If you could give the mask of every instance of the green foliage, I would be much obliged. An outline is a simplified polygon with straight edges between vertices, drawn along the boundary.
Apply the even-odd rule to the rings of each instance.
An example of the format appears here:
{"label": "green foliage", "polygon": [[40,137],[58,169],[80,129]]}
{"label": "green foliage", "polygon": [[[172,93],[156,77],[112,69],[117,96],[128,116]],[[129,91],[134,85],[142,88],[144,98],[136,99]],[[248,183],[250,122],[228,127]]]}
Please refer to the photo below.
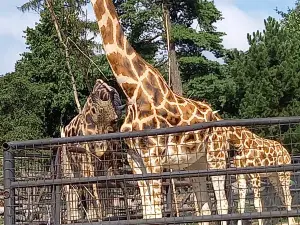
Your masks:
{"label": "green foliage", "polygon": [[299,52],[300,44],[297,35],[293,35],[273,18],[268,18],[265,22],[265,29],[262,33],[258,32],[248,35],[248,39],[250,46],[249,50],[245,53],[235,54],[229,62],[230,68],[230,72],[239,88],[237,95],[238,102],[239,116],[245,118],[280,116],[288,116],[299,115],[300,109],[298,104],[300,95],[300,62],[299,64],[300,57]]}
{"label": "green foliage", "polygon": [[[235,50],[229,53],[227,60],[229,67],[229,72],[237,86],[235,108],[237,109],[236,116],[242,118],[272,117],[281,116],[296,116],[300,114],[300,57],[299,52],[300,46],[299,35],[300,27],[298,22],[299,13],[292,10],[285,17],[281,23],[270,17],[265,22],[265,28],[262,33],[258,31],[248,35],[248,40],[250,47],[247,52],[238,52]],[[293,125],[289,127],[284,126],[280,129],[276,129],[272,126],[262,132],[267,135],[274,135],[278,136],[279,132],[284,133],[283,140],[286,143],[297,143],[300,136],[299,126]],[[300,146],[295,144],[291,148],[300,152]]]}
{"label": "green foliage", "polygon": [[[14,140],[20,140],[59,136],[59,126],[67,124],[75,114],[77,114],[71,82],[71,78],[66,67],[66,61],[64,49],[58,39],[56,31],[48,10],[44,6],[44,1],[31,1],[20,9],[24,11],[31,10],[37,10],[40,14],[40,20],[34,28],[27,28],[25,32],[26,36],[26,41],[29,51],[22,54],[22,58],[16,63],[15,72],[4,76],[0,78],[1,88],[0,105],[0,144],[5,141]],[[75,79],[81,105],[85,103],[86,97],[93,86],[96,78],[104,78],[96,67],[84,54],[95,60],[98,64],[98,68],[103,69],[106,76],[111,78],[111,72],[107,69],[108,65],[106,61],[103,57],[96,57],[93,49],[100,47],[91,39],[83,38],[88,31],[93,31],[94,27],[90,26],[90,22],[84,21],[80,18],[84,18],[82,8],[86,1],[73,1],[71,0],[67,2],[63,1],[55,1],[53,6],[62,32],[68,39],[67,44],[69,49],[71,66]]]}
{"label": "green foliage", "polygon": [[48,95],[42,85],[32,84],[29,80],[22,76],[20,76],[16,73],[12,73],[0,78],[0,87],[1,85],[0,94],[0,141],[1,145],[4,141],[11,140],[23,140],[36,138],[40,138],[44,136],[43,125],[43,111],[45,108],[45,100],[47,100],[43,97]]}
{"label": "green foliage", "polygon": [[[213,24],[218,20],[222,19],[221,14],[216,8],[213,2],[204,0],[199,1],[195,0],[182,1],[168,0],[167,3],[169,8],[172,25],[172,29],[171,38],[175,43],[181,78],[184,84],[184,95],[200,100],[205,99],[211,103],[215,109],[223,109],[224,100],[230,98],[231,94],[229,94],[225,87],[231,85],[232,81],[230,79],[223,82],[222,67],[218,62],[206,59],[205,52],[211,52],[214,56],[218,58],[223,56],[225,52],[221,43],[221,37],[225,34],[217,31]],[[167,65],[166,36],[164,30],[162,8],[161,1],[137,0],[119,0],[115,1],[121,20],[122,26],[125,28],[128,38],[136,50],[148,61],[152,63],[160,69],[166,79],[168,71]],[[197,29],[194,28],[195,21],[198,21]],[[219,90],[214,93],[215,89]]]}
{"label": "green foliage", "polygon": [[[224,34],[216,31],[216,28],[212,24],[221,19],[222,19],[220,11],[217,10],[213,2],[203,0],[203,1],[190,0],[188,1],[171,1],[170,11],[172,23],[172,39],[176,42],[177,55],[181,77],[184,84],[184,95],[199,100],[205,100],[211,104],[213,108],[224,111],[223,106],[231,97],[231,93],[227,92],[235,88],[231,85],[232,81],[225,78],[222,72],[223,69],[219,62],[213,61],[207,58],[205,53],[210,52],[214,57],[218,58],[224,56],[224,50],[221,38]],[[195,29],[195,20],[198,23]]]}
{"label": "green foliage", "polygon": [[154,59],[155,55],[162,43],[159,37],[162,36],[162,26],[163,26],[161,17],[162,13],[161,6],[153,3],[153,1],[145,0],[114,0],[115,4],[119,17],[120,17],[122,26],[125,32],[128,36],[128,40],[136,51],[141,54],[146,61],[154,64],[155,60]]}
{"label": "green foliage", "polygon": [[[296,2],[295,9],[290,9],[287,13],[279,12],[283,18],[280,22],[272,18],[265,19],[265,29],[261,32],[257,31],[247,36],[250,47],[248,51],[225,50],[221,43],[224,33],[218,32],[213,24],[222,19],[222,15],[216,8],[213,1],[201,0],[168,0],[172,25],[171,39],[175,43],[178,62],[182,80],[184,85],[184,96],[199,100],[205,100],[211,104],[214,109],[219,110],[224,118],[247,118],[300,115],[300,43],[299,39],[300,27],[299,1]],[[22,53],[22,59],[17,62],[15,72],[0,77],[0,143],[9,140],[20,140],[59,136],[58,127],[62,124],[66,124],[77,113],[75,105],[71,81],[66,65],[64,49],[59,41],[49,13],[43,0],[32,0],[20,7],[22,11],[36,10],[41,16],[39,23],[33,28],[26,29],[26,43],[30,52]],[[112,74],[105,55],[100,54],[96,55],[94,50],[101,47],[92,38],[88,39],[86,35],[88,31],[94,34],[99,34],[97,24],[93,21],[85,21],[85,14],[82,8],[89,1],[77,0],[56,0],[53,6],[64,36],[68,38],[67,44],[70,54],[71,67],[75,77],[80,99],[82,106],[97,77],[103,79],[103,73],[108,79],[110,84],[114,86],[121,92]],[[146,0],[114,0],[123,28],[134,48],[149,62],[159,68],[167,79],[167,63],[166,40],[162,18],[162,11],[161,2]],[[280,131],[276,126],[271,126],[267,129],[258,129],[259,133],[265,136],[276,135],[281,132],[283,141],[297,143],[300,137],[299,125],[284,126]],[[218,59],[224,57],[225,65],[207,58],[207,51]],[[300,150],[300,146],[293,144],[290,149]],[[89,56],[97,65],[96,67],[84,54]]]}

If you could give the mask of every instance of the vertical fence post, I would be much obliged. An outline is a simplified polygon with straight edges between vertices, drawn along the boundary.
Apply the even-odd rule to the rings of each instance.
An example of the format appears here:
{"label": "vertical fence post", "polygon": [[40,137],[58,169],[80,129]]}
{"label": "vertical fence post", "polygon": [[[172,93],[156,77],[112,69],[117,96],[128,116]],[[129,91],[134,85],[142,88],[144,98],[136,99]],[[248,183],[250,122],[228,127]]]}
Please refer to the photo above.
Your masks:
{"label": "vertical fence post", "polygon": [[[61,219],[62,199],[61,201],[62,193],[62,186],[60,185],[56,185],[54,189],[55,191],[55,214],[53,215],[55,219],[54,220],[54,224],[59,224],[62,222]],[[56,179],[60,179],[62,178],[61,173],[61,148],[59,147],[56,152],[55,161],[54,166],[55,164],[56,178]]]}
{"label": "vertical fence post", "polygon": [[15,189],[11,189],[11,184],[15,179],[15,167],[14,156],[12,151],[9,146],[9,145],[5,144],[3,145],[4,149],[3,155],[4,163],[3,162],[4,179],[4,224],[8,225],[15,224]]}
{"label": "vertical fence post", "polygon": [[[60,189],[60,185],[53,185],[52,188],[52,199],[51,203],[52,209],[52,223],[56,224],[60,224],[61,222],[61,200]],[[59,149],[52,150],[51,165],[51,171],[52,177],[50,178],[55,179],[60,178],[60,174],[59,176],[60,170],[59,166],[60,164],[59,159],[60,153],[60,149],[58,148]]]}

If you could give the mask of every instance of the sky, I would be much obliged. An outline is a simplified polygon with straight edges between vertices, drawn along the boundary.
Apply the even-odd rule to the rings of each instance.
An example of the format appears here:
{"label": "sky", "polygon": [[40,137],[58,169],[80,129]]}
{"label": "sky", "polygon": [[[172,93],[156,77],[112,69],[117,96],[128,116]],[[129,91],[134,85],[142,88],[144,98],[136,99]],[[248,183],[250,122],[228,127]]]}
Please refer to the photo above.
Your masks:
{"label": "sky", "polygon": [[[262,30],[264,25],[263,21],[269,16],[279,18],[275,11],[276,6],[279,10],[286,11],[288,7],[293,8],[295,0],[214,0],[217,7],[223,14],[224,19],[216,24],[217,29],[228,34],[223,39],[224,48],[236,48],[240,50],[247,50],[248,46],[246,37],[247,33],[251,33],[257,30]],[[35,23],[39,21],[39,15],[34,12],[29,12],[23,13],[16,8],[28,1],[26,0],[13,0],[9,1],[5,0],[1,5],[0,12],[0,46],[2,54],[0,62],[0,74],[3,74],[14,71],[15,62],[21,58],[20,54],[27,50],[23,31],[28,27],[34,27]],[[93,12],[90,5],[88,8],[89,18],[94,18]]]}

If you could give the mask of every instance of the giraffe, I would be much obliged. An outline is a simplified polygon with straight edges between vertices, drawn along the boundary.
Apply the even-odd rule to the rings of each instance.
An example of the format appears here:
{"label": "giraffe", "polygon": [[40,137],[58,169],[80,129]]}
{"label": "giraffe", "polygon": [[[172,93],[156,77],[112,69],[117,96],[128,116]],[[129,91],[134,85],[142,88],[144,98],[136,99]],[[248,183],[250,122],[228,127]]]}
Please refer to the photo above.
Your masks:
{"label": "giraffe", "polygon": [[[208,104],[195,101],[178,95],[172,91],[158,70],[148,63],[135,51],[126,38],[119,22],[116,10],[111,0],[91,0],[92,4],[102,38],[105,52],[109,63],[115,77],[119,85],[122,89],[129,103],[127,110],[125,119],[120,130],[121,132],[138,131],[147,129],[162,128],[178,126],[190,125],[211,120],[212,110]],[[165,168],[176,170],[189,169],[205,169],[215,164],[207,162],[206,151],[215,151],[214,156],[218,157],[224,153],[227,147],[225,136],[221,133],[217,135],[210,132],[208,128],[204,130],[182,134],[166,135],[154,137],[126,139],[125,141],[130,148],[136,150],[143,159],[143,163],[148,173],[160,173]],[[162,217],[161,195],[161,180],[153,180],[148,182],[149,187],[144,180],[138,182],[142,198],[143,210],[143,216],[145,219]],[[201,184],[206,183],[206,177],[196,177],[192,179],[192,184],[197,196],[197,200],[202,214],[205,214],[208,205],[202,205],[201,200],[207,198],[205,194],[206,186]],[[226,214],[228,205],[218,192],[217,202],[218,214]],[[141,169],[142,166],[128,154],[128,161],[135,175],[143,173]],[[215,192],[221,191],[219,181],[217,176],[212,176],[213,185]],[[225,220],[221,224],[226,224]]]}
{"label": "giraffe", "polygon": [[[237,168],[253,167],[266,166],[287,165],[291,164],[291,156],[285,147],[277,141],[263,138],[255,134],[245,127],[215,127],[213,132],[225,132],[228,142],[237,149],[236,154],[233,159],[233,165]],[[260,193],[261,183],[261,177],[267,177],[270,181],[285,207],[289,211],[291,210],[292,198],[289,187],[290,183],[291,172],[286,171],[284,172],[261,173],[251,174],[240,174],[236,175],[237,179],[239,197],[238,210],[240,213],[244,213],[245,209],[245,201],[247,186],[247,178],[250,182],[254,193],[254,207],[258,212],[262,212],[262,206]],[[215,110],[211,119],[218,121],[222,120]],[[288,221],[290,225],[296,224],[296,223],[293,217],[289,217]],[[220,161],[225,161],[229,154],[225,154],[223,160]],[[225,164],[219,164],[221,165],[219,169],[224,169]],[[262,219],[258,219],[259,225],[262,225]],[[242,221],[238,220],[238,225],[242,225]]]}
{"label": "giraffe", "polygon": [[[111,0],[93,0],[92,3],[103,41],[103,45],[110,65],[116,78],[118,83],[124,92],[128,100],[131,104],[128,107],[126,118],[121,128],[122,132],[128,131],[187,125],[205,121],[209,121],[212,111],[211,107],[206,104],[181,97],[172,92],[158,71],[140,57],[134,50],[126,39],[118,21],[118,17],[113,4]],[[227,137],[224,138],[224,130],[216,130],[210,133],[206,130],[184,135],[170,135],[166,137],[158,137],[157,142],[153,137],[138,139],[127,140],[127,144],[132,148],[137,149],[143,158],[144,163],[147,167],[147,171],[157,173],[161,172],[163,167],[172,166],[170,163],[181,162],[172,168],[181,169],[201,168],[200,162],[204,163],[204,167],[211,168],[224,168],[226,164],[223,159],[227,157],[227,152],[228,146],[226,141]],[[160,181],[152,181],[152,186],[150,190],[146,190],[146,183],[140,180],[139,185],[142,197],[144,218],[162,217],[161,209],[160,190],[161,185]],[[228,205],[223,188],[225,184],[225,178],[213,176],[212,181],[216,195],[218,212],[220,214],[227,213]],[[205,192],[205,187],[203,178],[194,178],[192,183],[194,190],[200,190]],[[132,168],[134,173],[142,173],[137,167],[138,163],[128,156],[128,160]],[[206,209],[207,205],[202,204],[202,209]],[[205,148],[208,153],[205,159]],[[180,146],[180,144],[184,144],[189,146]],[[188,152],[193,156],[187,156]],[[199,197],[199,193],[197,196],[199,205]],[[205,201],[207,197],[201,198]]]}
{"label": "giraffe", "polygon": [[[75,116],[64,129],[64,135],[67,137],[85,135],[100,134],[118,131],[117,130],[116,123],[118,118],[121,116],[121,111],[124,106],[121,106],[120,96],[116,90],[108,85],[100,79],[97,79],[92,91],[87,100],[81,113]],[[90,143],[83,143],[74,146],[79,147],[84,147],[84,154],[80,153],[66,153],[71,162],[70,166],[67,170],[80,174],[85,177],[93,176],[97,175],[98,171],[95,171],[95,167],[103,166],[103,160],[101,161],[105,153],[110,155],[110,151],[117,143],[110,141],[100,141],[102,142]],[[81,188],[80,190],[83,194],[79,196],[86,198],[87,205],[82,208],[89,208],[85,215],[80,216],[78,210],[75,210],[79,204],[78,199],[78,191],[73,189],[71,190],[66,186],[67,197],[68,217],[68,221],[75,220],[80,218],[86,216],[90,219],[97,215],[97,218],[101,218],[102,214],[97,188],[95,183],[91,192],[86,188]],[[75,145],[73,144],[68,146],[68,151]],[[110,163],[108,167],[112,166],[115,167],[116,165]],[[94,193],[92,197],[89,193]],[[72,195],[74,199],[69,199]],[[102,170],[108,169],[107,167]],[[97,157],[91,157],[92,155]]]}

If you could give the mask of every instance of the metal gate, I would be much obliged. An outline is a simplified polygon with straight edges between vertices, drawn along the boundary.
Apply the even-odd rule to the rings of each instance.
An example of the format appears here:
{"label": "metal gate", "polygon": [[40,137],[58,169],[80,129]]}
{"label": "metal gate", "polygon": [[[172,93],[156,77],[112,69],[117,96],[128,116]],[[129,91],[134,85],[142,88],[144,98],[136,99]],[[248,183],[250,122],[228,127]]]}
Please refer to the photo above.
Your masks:
{"label": "metal gate", "polygon": [[[113,133],[100,135],[47,139],[4,143],[4,185],[5,209],[4,216],[5,224],[149,224],[194,224],[200,222],[209,222],[216,224],[220,221],[228,221],[228,224],[235,224],[237,220],[242,220],[246,223],[254,223],[259,219],[263,219],[266,224],[285,224],[288,216],[295,217],[296,224],[298,222],[300,194],[300,159],[297,155],[300,151],[300,133],[296,133],[300,123],[300,117],[247,119],[241,120],[226,120],[215,122],[208,122],[194,125],[126,133]],[[181,135],[210,128],[234,127],[246,126],[253,132],[271,140],[278,140],[288,150],[292,158],[292,163],[287,165],[259,166],[253,166],[242,168],[234,167],[230,153],[238,151],[232,148],[228,149],[227,167],[223,169],[210,169],[175,171],[165,171],[161,173],[133,174],[127,160],[128,148],[124,140],[140,137],[140,141],[144,141],[143,137],[152,137],[172,135]],[[238,213],[237,209],[238,197],[237,183],[235,178],[237,174],[253,174],[270,173],[275,174],[288,171],[292,173],[289,187],[292,197],[292,210],[287,211],[276,194],[268,179],[262,179],[262,186],[260,190],[263,212],[255,212],[253,191],[247,185],[247,199],[244,213]],[[140,192],[136,181],[162,179],[162,218],[143,219],[143,213]],[[211,204],[211,215],[200,215],[194,190],[190,186],[192,177],[206,177],[207,183],[207,191]],[[210,176],[221,176],[226,175],[226,197],[228,201],[228,214],[219,215],[216,211],[216,199],[210,181]],[[91,151],[88,155],[84,147],[88,143],[94,142],[113,143],[111,148],[100,157]]]}

